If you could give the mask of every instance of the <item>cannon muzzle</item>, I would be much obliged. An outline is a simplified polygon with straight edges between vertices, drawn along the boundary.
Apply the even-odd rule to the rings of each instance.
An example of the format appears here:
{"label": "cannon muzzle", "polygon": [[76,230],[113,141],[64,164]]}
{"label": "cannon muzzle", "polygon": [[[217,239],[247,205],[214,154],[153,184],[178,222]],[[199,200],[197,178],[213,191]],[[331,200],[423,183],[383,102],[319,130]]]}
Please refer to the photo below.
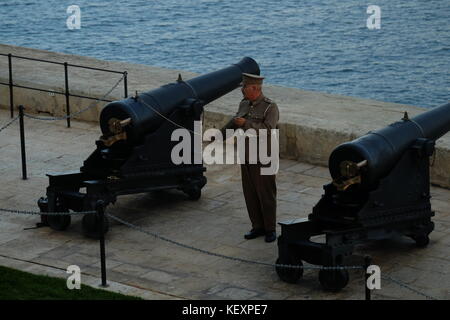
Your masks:
{"label": "cannon muzzle", "polygon": [[[181,107],[192,108],[201,113],[203,106],[215,100],[237,88],[242,80],[242,73],[260,74],[259,66],[252,58],[246,57],[239,62],[223,69],[196,77],[187,81],[183,81],[180,76],[176,83],[167,84],[159,88],[122,100],[112,102],[105,106],[100,115],[100,124],[103,135],[103,140],[108,145],[124,139],[129,143],[135,144],[141,141],[145,135],[156,130],[174,110]],[[125,126],[119,126],[119,122],[129,119],[129,123]]]}
{"label": "cannon muzzle", "polygon": [[329,170],[336,186],[342,191],[355,184],[368,188],[375,186],[377,182],[388,174],[398,161],[405,151],[417,142],[425,142],[421,147],[423,152],[433,152],[434,148],[434,141],[438,139],[450,130],[450,103],[437,107],[433,108],[411,119],[410,120],[406,113],[402,121],[393,123],[382,129],[374,131],[352,141],[340,145],[334,149],[329,158]]}

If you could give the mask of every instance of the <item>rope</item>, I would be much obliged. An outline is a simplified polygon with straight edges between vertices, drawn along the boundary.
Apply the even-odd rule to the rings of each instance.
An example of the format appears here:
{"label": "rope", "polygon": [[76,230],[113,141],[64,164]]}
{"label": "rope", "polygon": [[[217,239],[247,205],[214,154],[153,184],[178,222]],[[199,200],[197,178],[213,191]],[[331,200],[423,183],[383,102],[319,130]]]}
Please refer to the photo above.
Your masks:
{"label": "rope", "polygon": [[[183,129],[187,130],[192,133],[196,135],[200,135],[201,137],[201,134],[199,133],[184,127],[175,122],[161,113],[143,100],[139,97],[138,96],[138,101],[143,104],[149,108],[161,117],[167,121],[180,128]],[[204,112],[203,113],[204,115]]]}
{"label": "rope", "polygon": [[433,150],[432,161],[430,165],[430,167],[434,167],[436,158],[436,148]]}

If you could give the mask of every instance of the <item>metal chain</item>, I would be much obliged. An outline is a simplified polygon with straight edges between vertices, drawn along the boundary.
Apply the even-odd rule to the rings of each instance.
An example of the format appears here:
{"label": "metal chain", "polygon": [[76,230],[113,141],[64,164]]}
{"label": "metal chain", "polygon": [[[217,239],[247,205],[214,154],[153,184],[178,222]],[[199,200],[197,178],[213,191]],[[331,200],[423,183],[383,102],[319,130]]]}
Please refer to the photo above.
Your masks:
{"label": "metal chain", "polygon": [[424,297],[431,300],[439,300],[436,298],[431,296],[417,290],[398,280],[394,279],[390,277],[382,276],[381,278],[384,280],[388,280],[406,289]]}
{"label": "metal chain", "polygon": [[7,128],[20,117],[18,116],[16,116],[16,117],[9,121],[7,124],[0,128],[0,132]]}
{"label": "metal chain", "polygon": [[[366,267],[362,265],[358,266],[316,266],[312,265],[304,266],[295,265],[277,264],[269,263],[234,257],[216,253],[201,249],[188,245],[169,239],[165,237],[149,231],[145,230],[138,226],[132,224],[121,219],[108,213],[105,215],[116,221],[133,229],[146,234],[181,247],[185,248],[205,254],[234,261],[265,266],[282,268],[301,269],[305,270],[310,269],[321,270],[364,269]],[[427,298],[431,300],[439,300],[431,296],[421,292],[405,284],[398,280],[394,279],[390,277],[381,277],[385,280],[389,280],[398,285],[409,290]]]}
{"label": "metal chain", "polygon": [[[152,232],[147,231],[137,226],[123,220],[113,215],[107,213],[106,216],[107,216],[116,221],[133,229],[146,234],[181,247],[185,248],[205,254],[234,261],[265,266],[282,268],[301,269],[305,270],[310,269],[321,270],[364,269],[365,267],[361,265],[359,266],[314,266],[312,265],[306,266],[268,263],[229,256],[204,250],[172,240]],[[96,211],[66,212],[45,212],[29,211],[0,208],[0,212],[14,213],[18,214],[37,215],[60,216],[87,214],[95,214]],[[415,289],[400,281],[388,276],[383,276],[382,280],[388,280],[406,289],[431,300],[438,300],[438,299]]]}
{"label": "metal chain", "polygon": [[71,212],[48,212],[32,211],[20,210],[10,209],[0,208],[0,212],[13,213],[17,214],[34,215],[38,215],[59,216],[77,215],[84,214],[92,214],[97,212],[95,211],[85,211],[75,212],[77,211]]}
{"label": "metal chain", "polygon": [[69,118],[72,118],[96,106],[96,103],[101,100],[107,97],[123,80],[125,76],[124,74],[111,89],[105,94],[100,98],[96,99],[97,101],[92,102],[92,103],[85,108],[82,109],[72,114],[59,117],[41,117],[35,116],[28,114],[25,113],[24,116],[32,119],[39,120],[47,120],[51,121],[60,120],[65,120]]}
{"label": "metal chain", "polygon": [[152,232],[147,231],[138,226],[132,224],[121,219],[117,217],[107,213],[106,215],[112,219],[133,229],[146,234],[181,247],[185,248],[205,254],[234,261],[252,264],[283,268],[302,269],[309,269],[330,270],[353,269],[364,269],[364,266],[314,266],[312,265],[308,266],[277,264],[255,261],[241,258],[233,257],[201,249],[188,245],[169,239],[165,237]]}

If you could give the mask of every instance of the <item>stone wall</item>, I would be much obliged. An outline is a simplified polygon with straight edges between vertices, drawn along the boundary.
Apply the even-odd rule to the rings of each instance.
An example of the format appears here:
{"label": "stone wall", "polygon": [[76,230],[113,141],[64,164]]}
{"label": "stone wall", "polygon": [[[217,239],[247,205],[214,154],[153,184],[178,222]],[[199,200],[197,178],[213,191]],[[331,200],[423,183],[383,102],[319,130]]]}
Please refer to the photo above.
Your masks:
{"label": "stone wall", "polygon": [[[313,164],[327,166],[329,153],[339,144],[365,134],[369,131],[383,127],[402,118],[404,110],[412,117],[424,111],[424,109],[412,106],[351,97],[270,85],[270,79],[266,79],[268,83],[264,87],[265,95],[276,101],[280,109],[280,153],[283,158],[293,159]],[[128,81],[129,93],[147,91],[176,80],[180,72],[185,80],[197,75],[191,72],[113,61],[105,61],[92,58],[0,44],[0,53],[11,54],[120,71],[128,71]],[[43,88],[58,91],[64,91],[64,70],[62,66],[25,60],[13,59],[14,82],[21,85]],[[89,96],[100,97],[109,90],[121,75],[70,67],[69,72],[70,93]],[[28,112],[44,115],[60,116],[65,114],[65,97],[26,89],[14,88],[14,97],[15,105],[23,104]],[[238,89],[206,106],[205,128],[215,127],[220,128],[236,112],[237,106],[242,97]],[[431,172],[432,184],[450,188],[450,133],[437,141],[437,150]],[[78,119],[89,121],[98,121],[99,113],[104,103],[97,103],[97,107],[79,115]],[[93,101],[79,98],[70,97],[71,112],[75,112],[88,105]],[[0,82],[8,82],[8,62],[7,57],[0,56]],[[0,85],[0,108],[9,108],[9,90],[7,86]],[[108,99],[115,100],[123,98],[124,91],[121,85],[112,92]],[[226,66],[212,66],[212,71]]]}

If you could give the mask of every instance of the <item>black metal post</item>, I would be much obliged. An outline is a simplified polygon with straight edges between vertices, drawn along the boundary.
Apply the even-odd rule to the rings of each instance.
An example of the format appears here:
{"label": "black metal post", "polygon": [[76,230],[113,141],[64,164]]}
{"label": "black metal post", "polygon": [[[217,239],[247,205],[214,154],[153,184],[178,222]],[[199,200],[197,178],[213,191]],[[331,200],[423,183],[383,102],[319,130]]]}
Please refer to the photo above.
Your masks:
{"label": "black metal post", "polygon": [[371,290],[368,286],[367,282],[369,277],[368,268],[371,264],[371,258],[370,256],[366,256],[364,260],[365,279],[364,283],[365,287],[365,300],[371,300]]}
{"label": "black metal post", "polygon": [[106,270],[106,261],[105,248],[104,227],[104,221],[105,217],[104,212],[104,203],[102,200],[98,200],[96,205],[96,209],[98,216],[100,220],[100,247],[101,269],[101,276],[102,280],[101,285],[103,287],[107,287]]}
{"label": "black metal post", "polygon": [[22,176],[23,180],[26,180],[27,178],[26,157],[25,150],[25,142],[24,121],[24,109],[23,105],[19,105],[19,114],[20,132],[21,148],[22,168]]}
{"label": "black metal post", "polygon": [[12,53],[8,54],[8,59],[9,77],[9,83],[10,101],[10,110],[11,118],[15,117],[14,116],[14,106],[13,91],[13,87],[12,68]]}
{"label": "black metal post", "polygon": [[69,90],[68,71],[68,63],[66,62],[64,62],[65,78],[65,87],[66,105],[67,123],[67,127],[70,128],[70,109],[69,96],[70,98]]}
{"label": "black metal post", "polygon": [[124,97],[127,98],[128,96],[127,78],[127,71],[124,71],[123,76],[124,74]]}

